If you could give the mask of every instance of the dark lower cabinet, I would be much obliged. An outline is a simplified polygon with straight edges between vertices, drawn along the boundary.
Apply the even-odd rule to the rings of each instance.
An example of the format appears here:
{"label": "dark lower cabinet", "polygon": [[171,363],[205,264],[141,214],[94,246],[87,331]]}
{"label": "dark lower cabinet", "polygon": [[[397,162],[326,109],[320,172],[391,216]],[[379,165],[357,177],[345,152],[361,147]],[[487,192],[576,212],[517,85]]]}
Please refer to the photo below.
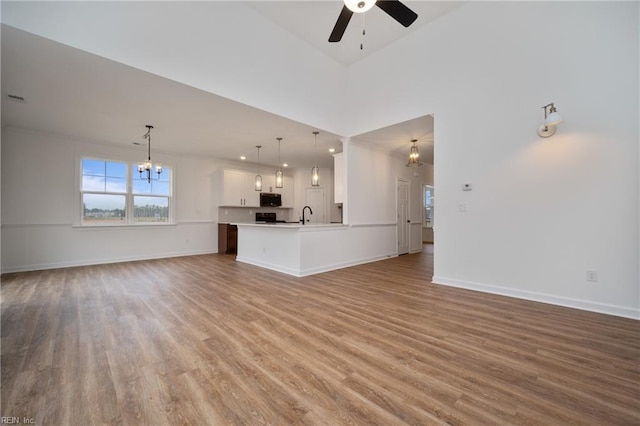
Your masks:
{"label": "dark lower cabinet", "polygon": [[218,253],[225,254],[237,254],[237,226],[229,224],[222,224],[218,223]]}

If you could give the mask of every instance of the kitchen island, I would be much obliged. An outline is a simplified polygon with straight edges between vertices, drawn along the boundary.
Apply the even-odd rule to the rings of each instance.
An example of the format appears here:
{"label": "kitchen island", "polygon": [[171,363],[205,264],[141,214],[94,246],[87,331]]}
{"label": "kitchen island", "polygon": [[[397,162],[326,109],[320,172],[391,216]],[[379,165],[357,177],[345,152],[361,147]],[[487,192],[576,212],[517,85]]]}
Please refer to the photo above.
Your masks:
{"label": "kitchen island", "polygon": [[[395,226],[352,226],[341,224],[319,224],[277,223],[271,224],[237,223],[238,230],[237,261],[243,262],[300,277],[383,259],[397,255],[395,244]],[[380,241],[390,241],[389,245],[384,243],[380,252]]]}

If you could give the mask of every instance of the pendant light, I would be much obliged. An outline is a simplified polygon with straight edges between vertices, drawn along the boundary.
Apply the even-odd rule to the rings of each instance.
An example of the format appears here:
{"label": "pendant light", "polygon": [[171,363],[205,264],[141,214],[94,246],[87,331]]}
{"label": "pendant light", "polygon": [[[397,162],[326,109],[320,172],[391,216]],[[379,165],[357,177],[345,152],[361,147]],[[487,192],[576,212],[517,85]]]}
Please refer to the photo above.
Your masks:
{"label": "pendant light", "polygon": [[418,148],[416,144],[417,143],[417,139],[413,139],[411,140],[412,144],[410,151],[408,163],[407,162],[406,167],[411,167],[422,166],[423,164],[419,159],[419,155]]}
{"label": "pendant light", "polygon": [[277,137],[278,143],[278,168],[275,173],[275,187],[278,188],[283,188],[283,182],[284,178],[283,171],[281,168],[280,146],[280,145],[283,138],[281,137]]}
{"label": "pendant light", "polygon": [[311,185],[314,186],[319,186],[319,169],[317,166],[317,135],[320,133],[317,131],[313,131],[315,141],[314,154],[314,166],[311,170]]}
{"label": "pendant light", "polygon": [[262,145],[258,145],[256,146],[258,153],[258,173],[255,178],[255,191],[262,191],[262,178],[260,174],[260,158],[259,154],[261,146]]}
{"label": "pendant light", "polygon": [[[138,163],[138,171],[140,175],[140,179],[142,179],[143,174],[146,170],[146,175],[148,183],[152,182],[151,181],[151,171],[154,167],[151,161],[151,157],[150,153],[151,149],[151,129],[153,129],[153,125],[146,125],[147,131],[143,138],[148,140],[148,160]],[[155,166],[155,171],[157,174],[159,180],[159,175],[162,173],[163,169],[161,164],[157,163]]]}

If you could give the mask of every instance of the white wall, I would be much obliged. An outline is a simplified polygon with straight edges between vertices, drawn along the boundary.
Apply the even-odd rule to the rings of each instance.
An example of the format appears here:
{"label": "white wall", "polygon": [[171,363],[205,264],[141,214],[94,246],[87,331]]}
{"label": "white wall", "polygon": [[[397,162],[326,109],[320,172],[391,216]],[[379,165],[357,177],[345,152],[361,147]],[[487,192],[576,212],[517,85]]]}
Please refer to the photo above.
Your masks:
{"label": "white wall", "polygon": [[179,82],[337,134],[342,134],[344,129],[343,98],[345,80],[344,67],[279,26],[265,19],[249,6],[234,1],[186,2],[55,2],[2,2],[2,21],[6,24]]}
{"label": "white wall", "polygon": [[129,149],[70,140],[48,134],[13,128],[2,128],[2,135],[2,272],[41,269],[118,261],[217,252],[217,231],[214,220],[217,206],[213,203],[214,173],[219,164],[212,160],[154,153],[153,159],[173,168],[175,183],[175,226],[115,227],[79,227],[80,214],[79,195],[79,160],[84,155],[119,160],[137,161],[145,155],[143,150]]}
{"label": "white wall", "polygon": [[[639,128],[639,20],[638,3],[580,2],[481,2],[467,4],[386,49],[351,66],[348,71],[352,117],[350,135],[435,112],[435,184],[438,190],[435,265],[436,282],[640,318],[639,264]],[[541,106],[554,101],[565,120],[554,137],[542,140],[535,132],[543,117]],[[371,204],[361,195],[354,194],[348,212],[357,221],[364,221]],[[598,270],[599,283],[586,283],[586,270]],[[374,220],[389,220],[389,211],[378,211]],[[462,193],[460,184],[473,183],[474,190]],[[466,203],[468,212],[458,212],[458,203]],[[393,74],[393,84],[378,83]],[[357,158],[350,157],[356,168],[361,167]]]}

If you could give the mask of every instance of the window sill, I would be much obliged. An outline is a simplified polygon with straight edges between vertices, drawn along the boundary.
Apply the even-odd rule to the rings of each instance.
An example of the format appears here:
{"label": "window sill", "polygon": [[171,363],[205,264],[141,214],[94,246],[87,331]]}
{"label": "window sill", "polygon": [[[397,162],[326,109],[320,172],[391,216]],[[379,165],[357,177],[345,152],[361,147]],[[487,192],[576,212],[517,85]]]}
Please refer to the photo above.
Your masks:
{"label": "window sill", "polygon": [[101,230],[116,229],[147,228],[168,227],[175,227],[177,223],[144,223],[140,224],[137,223],[133,224],[82,224],[72,225],[72,228],[83,229],[90,229],[94,230],[99,229]]}

